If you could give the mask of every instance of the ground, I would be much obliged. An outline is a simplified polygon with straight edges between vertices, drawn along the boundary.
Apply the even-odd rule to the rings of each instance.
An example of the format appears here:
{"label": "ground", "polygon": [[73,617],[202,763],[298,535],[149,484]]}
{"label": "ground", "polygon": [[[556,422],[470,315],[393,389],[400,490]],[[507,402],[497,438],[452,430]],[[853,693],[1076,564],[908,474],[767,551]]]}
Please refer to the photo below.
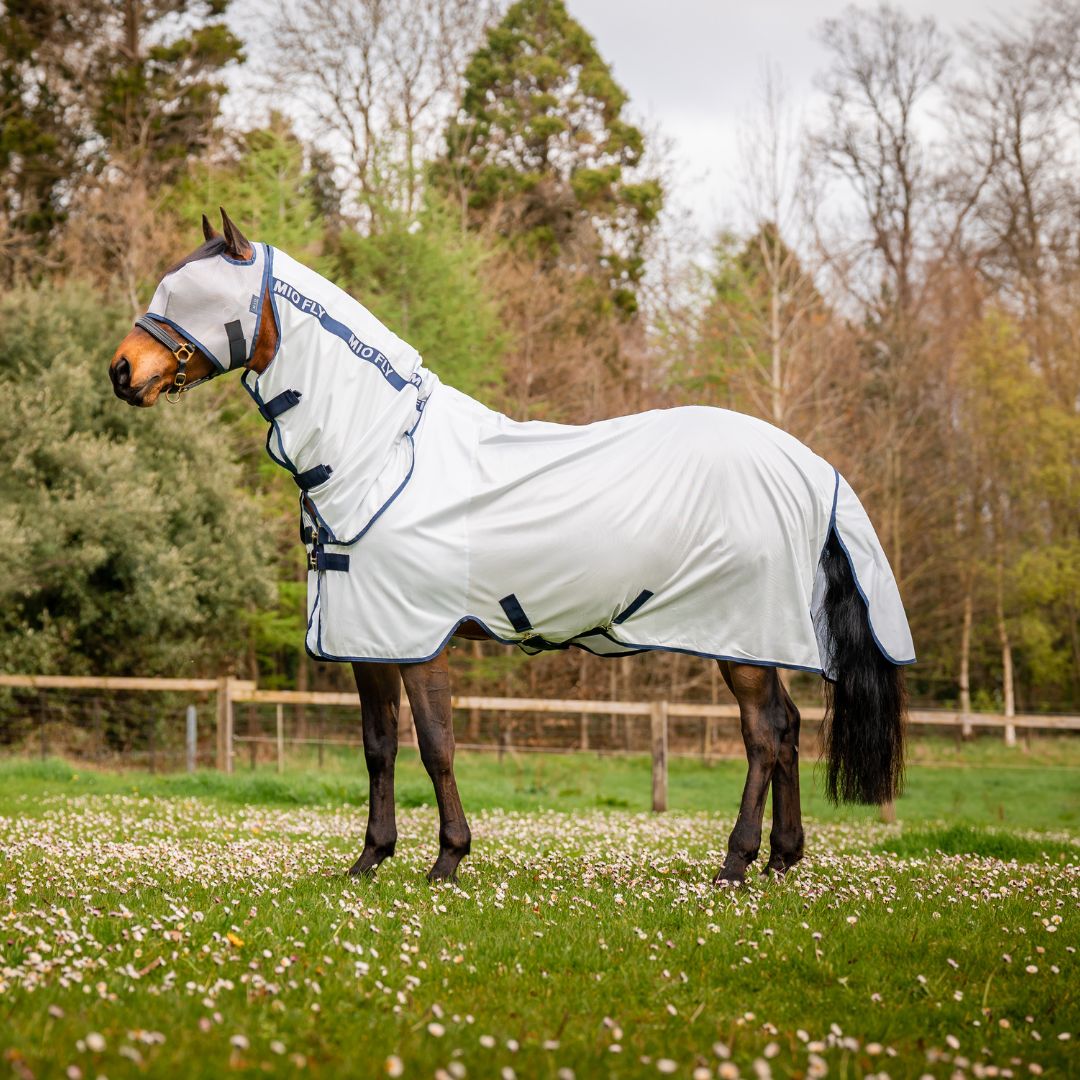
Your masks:
{"label": "ground", "polygon": [[917,746],[909,785],[895,824],[882,824],[871,811],[830,809],[816,793],[821,780],[806,768],[807,860],[782,881],[754,877],[745,889],[717,891],[711,884],[737,801],[742,766],[677,762],[671,776],[672,812],[648,814],[648,761],[568,757],[462,757],[458,773],[475,840],[458,885],[428,886],[422,876],[435,854],[436,822],[424,776],[408,750],[401,763],[399,852],[371,882],[342,875],[363,844],[363,768],[355,762],[321,773],[160,776],[97,773],[58,762],[0,762],[0,1070],[17,1077],[262,1074],[555,1077],[622,1076],[1010,1076],[1075,1074],[1080,1026],[1077,913],[1080,890],[1080,772],[1073,744],[1060,741],[1021,751]]}

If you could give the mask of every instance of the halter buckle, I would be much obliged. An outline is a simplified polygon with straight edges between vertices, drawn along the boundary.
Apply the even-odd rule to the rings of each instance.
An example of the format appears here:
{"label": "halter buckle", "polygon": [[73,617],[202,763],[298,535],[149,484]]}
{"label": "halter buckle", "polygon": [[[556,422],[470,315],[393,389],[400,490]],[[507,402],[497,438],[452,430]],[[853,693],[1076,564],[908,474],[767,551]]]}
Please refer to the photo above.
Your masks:
{"label": "halter buckle", "polygon": [[195,354],[195,349],[189,342],[182,342],[174,351],[174,355],[180,364],[186,364]]}

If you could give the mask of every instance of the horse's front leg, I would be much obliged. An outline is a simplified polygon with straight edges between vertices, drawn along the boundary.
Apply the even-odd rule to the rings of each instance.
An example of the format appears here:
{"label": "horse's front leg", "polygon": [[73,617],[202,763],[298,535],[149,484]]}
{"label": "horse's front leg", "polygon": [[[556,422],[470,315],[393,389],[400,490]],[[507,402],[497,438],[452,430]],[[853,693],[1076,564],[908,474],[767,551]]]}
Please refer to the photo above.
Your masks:
{"label": "horse's front leg", "polygon": [[429,880],[454,880],[459,862],[470,851],[471,835],[461,804],[453,771],[454,738],[447,650],[423,663],[401,665],[401,672],[410,703],[422,761],[433,783],[440,819],[440,849],[438,858],[427,876]]}
{"label": "horse's front leg", "polygon": [[394,771],[398,742],[398,717],[401,682],[398,666],[393,664],[354,663],[353,670],[361,704],[364,749],[369,778],[369,814],[363,852],[349,872],[353,875],[369,874],[386,858],[394,853],[397,838],[394,791]]}

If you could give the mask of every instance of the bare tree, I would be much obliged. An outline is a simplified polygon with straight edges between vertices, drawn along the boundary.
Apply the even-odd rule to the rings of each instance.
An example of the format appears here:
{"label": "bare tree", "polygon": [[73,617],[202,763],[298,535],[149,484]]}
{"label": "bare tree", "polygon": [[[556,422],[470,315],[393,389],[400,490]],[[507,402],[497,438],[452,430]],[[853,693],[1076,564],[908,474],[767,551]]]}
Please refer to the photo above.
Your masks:
{"label": "bare tree", "polygon": [[911,483],[906,474],[905,458],[925,417],[918,391],[923,338],[918,313],[932,281],[931,264],[942,255],[940,237],[956,234],[939,221],[941,181],[925,134],[933,119],[928,107],[945,74],[950,51],[932,19],[913,20],[886,3],[871,11],[853,8],[824,24],[822,36],[833,60],[821,83],[828,97],[828,122],[813,138],[815,156],[838,185],[837,199],[846,209],[843,223],[825,243],[826,249],[848,250],[846,283],[864,327],[863,350],[870,384],[866,395],[873,413],[867,429],[876,433],[877,446],[866,448],[886,463],[883,504],[886,542],[898,579],[905,571],[904,500]]}
{"label": "bare tree", "polygon": [[290,111],[299,121],[314,122],[320,137],[348,178],[350,191],[371,217],[375,205],[385,202],[409,214],[417,209],[421,193],[421,164],[434,155],[444,121],[455,105],[468,58],[477,45],[496,5],[488,0],[315,0],[282,6],[273,24],[274,49],[267,56],[263,77],[292,90]]}
{"label": "bare tree", "polygon": [[820,394],[825,374],[819,333],[829,317],[806,256],[811,247],[801,134],[777,68],[768,64],[762,74],[761,107],[741,132],[740,188],[743,213],[751,231],[745,255],[753,269],[754,282],[743,282],[759,294],[757,303],[730,304],[721,292],[716,301],[727,331],[740,342],[750,362],[745,388],[756,412],[780,427],[797,428],[803,437],[814,438],[817,418],[824,414]]}

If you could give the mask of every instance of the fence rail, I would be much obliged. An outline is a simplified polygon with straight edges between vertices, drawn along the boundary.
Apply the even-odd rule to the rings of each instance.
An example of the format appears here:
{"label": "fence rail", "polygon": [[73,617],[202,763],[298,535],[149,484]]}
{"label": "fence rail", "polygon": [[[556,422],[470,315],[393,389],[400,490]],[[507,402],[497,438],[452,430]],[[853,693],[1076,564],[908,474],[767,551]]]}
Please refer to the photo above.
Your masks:
{"label": "fence rail", "polygon": [[[579,699],[539,699],[461,695],[452,698],[452,708],[469,716],[469,730],[457,741],[460,748],[505,753],[510,750],[567,753],[586,751],[604,755],[648,751],[653,761],[653,808],[667,808],[667,758],[690,754],[709,760],[732,755],[717,751],[715,721],[736,721],[740,712],[735,704],[654,701],[638,702]],[[233,773],[237,749],[246,747],[254,767],[260,746],[273,745],[279,771],[284,768],[286,746],[316,746],[321,764],[324,747],[362,746],[360,737],[327,737],[320,718],[317,735],[285,733],[284,709],[354,709],[359,705],[356,693],[259,689],[255,682],[224,676],[216,679],[15,675],[0,675],[0,687],[14,690],[166,693],[213,698],[213,759],[217,769]],[[1080,716],[1043,714],[1006,715],[911,709],[908,719],[913,726],[961,730],[967,734],[978,728],[1000,728],[1011,745],[1017,731],[1080,732]],[[503,718],[533,714],[544,719],[543,731],[571,735],[569,745],[540,745],[515,736],[515,720]],[[273,735],[256,732],[252,713],[246,735],[236,732],[237,708],[258,709],[273,706],[275,719]],[[187,704],[183,711],[184,757],[189,770],[196,766],[198,737],[195,705]],[[408,701],[402,701],[398,726],[403,743],[417,745]],[[672,721],[702,720],[697,736],[672,741]],[[820,704],[808,704],[799,710],[812,731],[824,717]],[[479,737],[480,715],[496,716],[496,738],[485,740]],[[611,727],[605,739],[596,735],[589,719],[608,717]],[[639,720],[648,720],[648,737],[632,739],[632,725]],[[40,703],[37,715],[43,734],[46,710]],[[150,761],[153,768],[155,744],[150,743]]]}

